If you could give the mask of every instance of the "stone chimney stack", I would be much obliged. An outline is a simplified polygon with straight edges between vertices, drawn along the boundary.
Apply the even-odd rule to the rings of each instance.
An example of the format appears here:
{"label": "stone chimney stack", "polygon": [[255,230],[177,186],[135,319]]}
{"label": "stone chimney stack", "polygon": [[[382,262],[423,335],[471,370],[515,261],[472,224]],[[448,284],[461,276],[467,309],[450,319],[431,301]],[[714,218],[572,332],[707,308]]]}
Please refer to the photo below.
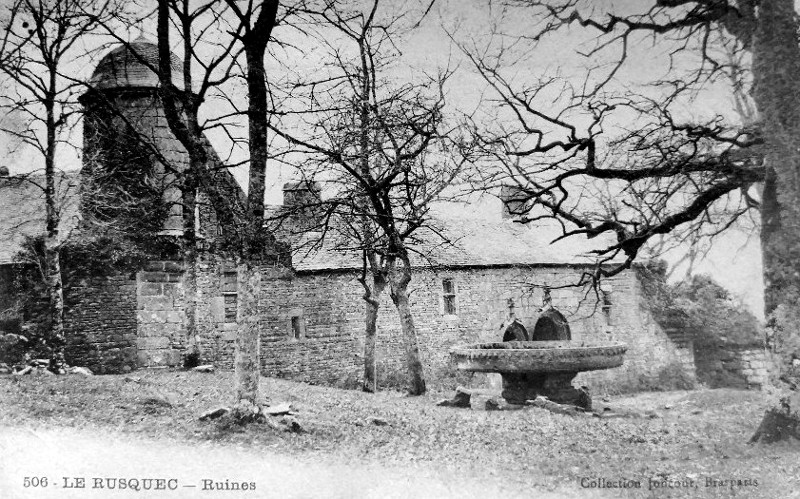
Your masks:
{"label": "stone chimney stack", "polygon": [[302,231],[306,231],[318,229],[322,221],[324,210],[321,199],[321,188],[319,183],[302,180],[286,183],[283,187],[283,204],[285,209],[291,220],[293,229]]}
{"label": "stone chimney stack", "polygon": [[502,202],[502,219],[510,219],[519,218],[527,212],[530,207],[529,199],[530,195],[525,192],[520,186],[508,184],[502,186],[499,198]]}

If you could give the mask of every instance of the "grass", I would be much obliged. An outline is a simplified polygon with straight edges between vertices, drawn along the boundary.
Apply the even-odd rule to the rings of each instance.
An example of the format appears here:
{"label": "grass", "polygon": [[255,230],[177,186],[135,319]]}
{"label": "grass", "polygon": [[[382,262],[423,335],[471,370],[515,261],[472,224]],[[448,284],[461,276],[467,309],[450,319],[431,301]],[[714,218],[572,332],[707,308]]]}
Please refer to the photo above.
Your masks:
{"label": "grass", "polygon": [[[687,491],[682,489],[659,490],[655,497],[709,496],[783,497],[800,490],[800,466],[797,442],[766,446],[747,444],[763,413],[766,399],[762,393],[720,389],[642,394],[608,399],[610,406],[656,412],[660,417],[612,419],[558,415],[539,409],[494,412],[436,407],[435,402],[447,394],[408,397],[395,391],[370,394],[262,377],[261,391],[274,403],[290,401],[299,409],[298,419],[306,431],[299,434],[277,432],[264,425],[234,427],[196,420],[203,411],[232,402],[233,375],[227,372],[208,374],[181,371],[153,370],[124,375],[92,376],[0,376],[0,423],[7,425],[71,427],[114,430],[154,438],[264,448],[309,459],[324,457],[348,462],[355,461],[441,466],[459,472],[509,484],[519,490],[556,489],[566,484],[577,487],[583,478],[632,479],[643,481],[644,490],[604,491],[637,497],[646,496],[647,479],[692,479],[702,484],[699,489]],[[706,479],[758,479],[759,487],[735,488],[703,487]]]}

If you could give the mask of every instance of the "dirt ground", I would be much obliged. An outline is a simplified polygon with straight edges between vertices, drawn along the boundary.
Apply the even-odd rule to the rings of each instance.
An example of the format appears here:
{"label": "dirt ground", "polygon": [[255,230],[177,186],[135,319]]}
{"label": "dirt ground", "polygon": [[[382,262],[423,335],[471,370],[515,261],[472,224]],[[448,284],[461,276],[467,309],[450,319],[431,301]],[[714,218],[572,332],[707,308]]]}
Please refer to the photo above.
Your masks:
{"label": "dirt ground", "polygon": [[[268,451],[258,451],[235,446],[210,444],[202,446],[160,442],[112,432],[102,433],[64,429],[2,428],[0,432],[0,497],[7,499],[44,499],[49,498],[104,499],[110,497],[185,498],[218,496],[244,498],[415,498],[433,497],[450,498],[530,497],[529,493],[429,466],[403,467],[300,459]],[[579,491],[566,489],[562,492],[536,491],[535,497],[571,497]],[[231,488],[233,482],[246,482],[248,490],[208,490],[214,487]],[[38,486],[26,486],[24,477],[38,478]],[[161,478],[163,483],[144,480]],[[133,490],[138,480],[139,491]],[[124,478],[125,489],[120,490]],[[118,479],[115,483],[107,478]]]}
{"label": "dirt ground", "polygon": [[[0,498],[205,497],[307,497],[311,498],[426,497],[711,497],[782,498],[800,497],[800,444],[796,442],[768,446],[747,444],[770,400],[762,391],[706,390],[649,393],[595,400],[629,416],[603,417],[560,415],[539,408],[499,411],[438,407],[435,402],[453,392],[414,397],[388,391],[372,394],[262,377],[261,388],[268,404],[292,403],[303,432],[283,432],[262,424],[238,428],[197,419],[203,411],[232,401],[233,376],[225,371],[210,374],[163,370],[104,376],[0,376]],[[229,490],[203,490],[219,485]],[[639,488],[619,487],[638,482]]]}

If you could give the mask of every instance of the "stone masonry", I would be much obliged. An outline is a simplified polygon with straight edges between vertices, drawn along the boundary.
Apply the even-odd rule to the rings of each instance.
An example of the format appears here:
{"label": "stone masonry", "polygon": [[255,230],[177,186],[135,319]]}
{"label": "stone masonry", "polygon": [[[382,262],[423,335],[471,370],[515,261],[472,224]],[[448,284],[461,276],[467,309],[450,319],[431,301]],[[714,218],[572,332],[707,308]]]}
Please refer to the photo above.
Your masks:
{"label": "stone masonry", "polygon": [[110,373],[127,372],[137,368],[137,308],[136,281],[125,276],[88,279],[69,289],[65,321],[65,330],[68,341],[65,354],[70,365],[87,366],[95,373]]}
{"label": "stone masonry", "polygon": [[766,384],[768,376],[768,358],[764,348],[729,346],[719,346],[715,348],[706,348],[701,352],[695,352],[695,360],[697,368],[697,375],[699,380],[712,388],[725,387],[756,389],[760,389]]}
{"label": "stone masonry", "polygon": [[[583,376],[584,382],[634,385],[643,379],[662,380],[664,370],[678,365],[694,377],[692,344],[675,340],[656,323],[642,304],[641,291],[634,272],[625,272],[607,280],[601,296],[587,289],[564,286],[576,281],[584,269],[539,243],[531,245],[507,228],[508,246],[516,248],[517,254],[499,252],[491,262],[480,250],[469,257],[453,249],[453,263],[422,266],[415,270],[410,288],[411,308],[417,328],[422,359],[430,385],[450,388],[455,376],[448,349],[460,343],[500,340],[501,328],[512,316],[535,319],[541,306],[544,286],[550,287],[553,305],[569,320],[574,341],[614,340],[628,343],[626,361],[622,368]],[[258,317],[261,329],[262,373],[314,383],[353,386],[361,379],[364,320],[363,289],[357,280],[358,270],[352,266],[313,268],[263,265]],[[69,318],[75,341],[71,346],[72,363],[83,363],[101,372],[119,372],[135,367],[178,366],[188,341],[184,329],[182,271],[176,261],[152,261],[133,276],[108,278],[71,290],[75,305]],[[182,170],[188,162],[185,150],[169,131],[158,96],[158,79],[135,57],[120,46],[105,56],[92,77],[93,88],[81,100],[86,108],[84,169],[104,168],[103,160],[126,161],[118,142],[142,135],[160,152],[142,160],[142,169],[160,182],[168,212],[162,232],[165,237],[175,237],[181,227],[180,192],[174,184],[174,169]],[[198,267],[198,341],[203,359],[227,368],[233,365],[237,301],[233,263],[213,251],[215,236],[221,234],[208,207],[200,206],[200,232],[209,251],[203,252]],[[378,376],[382,386],[401,386],[404,378],[402,337],[396,312],[387,293],[383,296],[378,325]],[[154,44],[139,40],[131,45],[152,64],[158,61]],[[235,197],[241,193],[226,168],[213,168]]]}

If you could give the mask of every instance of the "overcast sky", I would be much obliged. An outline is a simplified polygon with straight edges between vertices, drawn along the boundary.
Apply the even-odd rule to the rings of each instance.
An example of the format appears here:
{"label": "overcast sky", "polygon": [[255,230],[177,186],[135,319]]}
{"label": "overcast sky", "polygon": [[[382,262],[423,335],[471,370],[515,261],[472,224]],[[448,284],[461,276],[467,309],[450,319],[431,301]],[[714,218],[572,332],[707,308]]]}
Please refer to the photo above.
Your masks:
{"label": "overcast sky", "polygon": [[[491,6],[485,0],[447,1],[440,0],[418,29],[399,44],[403,57],[397,68],[397,79],[424,71],[433,72],[445,65],[459,69],[447,88],[449,104],[461,112],[471,112],[486,95],[486,87],[448,36],[446,29],[461,43],[483,43],[493,24],[502,20],[503,31],[513,34],[529,35],[537,20],[526,16],[524,12],[504,17],[496,2]],[[716,242],[709,254],[695,270],[708,273],[742,299],[749,308],[761,316],[763,295],[758,237],[751,231],[731,231]],[[592,34],[583,29],[574,29],[545,40],[525,58],[519,61],[510,74],[522,81],[557,73],[563,76],[580,78],[588,64],[597,65],[601,60],[587,60],[576,52],[591,46]],[[665,48],[641,43],[631,49],[631,61],[619,75],[619,79],[634,85],[651,80],[655,76],[662,76],[665,70]],[[13,173],[23,173],[42,168],[42,160],[34,151],[18,147],[5,136],[0,136],[0,157]],[[687,115],[732,114],[732,102],[728,93],[711,91],[684,108]],[[282,183],[296,178],[296,172],[286,167],[272,168],[268,181],[266,202],[280,203]],[[315,67],[320,61],[311,47],[304,47],[305,56],[293,62],[297,71]],[[64,147],[59,156],[61,167],[68,170],[80,168],[80,160],[74,151]],[[85,59],[71,67],[73,74],[88,78],[100,53],[96,53],[91,60]],[[633,9],[643,5],[637,0],[605,1],[595,3],[603,8]],[[278,27],[275,32],[275,37],[288,36],[294,42],[299,39],[289,34],[289,29]],[[221,150],[226,148],[220,134],[212,134],[211,139]],[[79,127],[73,133],[70,142],[78,146],[82,139]],[[246,176],[246,168],[238,168],[234,173],[242,184]],[[206,116],[218,111],[213,101],[206,106]],[[14,116],[0,116],[0,121],[6,125]],[[127,35],[129,40],[141,34],[135,30]],[[142,27],[154,39],[150,24]],[[280,66],[273,63],[270,71],[278,71]],[[674,261],[679,258],[677,253],[669,257]]]}

